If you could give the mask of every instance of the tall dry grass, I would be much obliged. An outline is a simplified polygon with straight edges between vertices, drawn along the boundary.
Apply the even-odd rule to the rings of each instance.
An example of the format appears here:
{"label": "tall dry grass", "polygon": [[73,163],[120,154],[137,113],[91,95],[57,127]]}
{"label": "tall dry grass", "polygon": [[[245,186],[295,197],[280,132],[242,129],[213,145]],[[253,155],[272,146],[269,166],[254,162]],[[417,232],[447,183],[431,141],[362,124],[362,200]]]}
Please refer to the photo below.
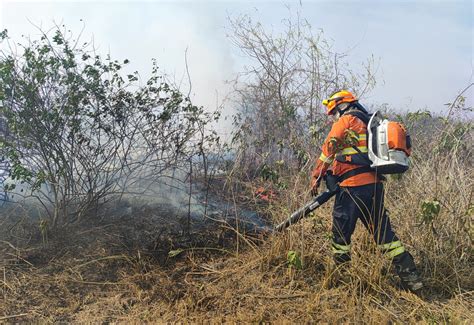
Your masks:
{"label": "tall dry grass", "polygon": [[[261,245],[249,244],[245,252],[209,267],[191,281],[198,289],[173,307],[179,317],[197,321],[206,319],[256,322],[269,321],[301,322],[398,323],[470,323],[474,317],[474,288],[472,246],[473,236],[473,207],[472,196],[474,177],[472,161],[472,131],[465,133],[449,146],[444,145],[446,138],[457,132],[446,123],[438,132],[425,132],[431,137],[415,139],[416,154],[410,171],[401,178],[389,176],[386,182],[386,203],[394,229],[414,257],[425,283],[423,291],[416,295],[401,289],[397,277],[391,272],[390,261],[380,254],[367,232],[359,225],[353,237],[352,262],[348,269],[343,271],[336,268],[331,261],[330,235],[332,202],[316,210],[312,216],[296,225],[284,233],[271,236]],[[268,207],[276,225],[308,199],[307,173],[294,173],[286,178],[288,189],[280,191],[280,197]],[[287,255],[290,250],[299,255],[303,265],[301,270],[291,267]],[[438,205],[440,210],[423,215],[423,206]]]}
{"label": "tall dry grass", "polygon": [[[133,308],[127,317],[131,319],[170,321],[183,320],[187,322],[218,322],[349,323],[443,323],[470,324],[474,318],[474,289],[472,245],[473,237],[473,207],[472,196],[474,177],[472,163],[472,130],[456,140],[464,143],[462,147],[455,143],[451,147],[439,145],[455,130],[448,126],[430,138],[416,138],[412,169],[402,177],[389,177],[385,183],[386,203],[394,229],[414,257],[425,283],[425,288],[418,294],[405,291],[392,271],[390,261],[379,252],[371,237],[360,224],[353,235],[352,261],[348,269],[340,270],[332,263],[330,241],[332,201],[313,212],[312,216],[293,226],[283,233],[262,237],[260,242],[245,239],[241,234],[235,236],[241,249],[231,255],[202,262],[191,254],[186,257],[193,270],[186,272],[182,280],[185,285],[181,296],[168,304],[160,300],[150,303],[150,309],[143,315],[141,307]],[[276,225],[308,199],[308,173],[295,171],[284,179],[288,187],[280,191],[278,199],[265,208]],[[302,263],[301,269],[290,265],[288,255],[290,251],[296,252]],[[249,194],[261,183],[244,181],[237,186],[241,189],[247,189]],[[439,205],[441,209],[430,214],[423,214],[423,205]],[[134,284],[129,288],[136,291],[135,295],[142,295],[143,291]],[[147,275],[157,279],[159,275],[157,271]]]}
{"label": "tall dry grass", "polygon": [[[248,236],[234,229],[225,228],[227,244],[224,248],[219,237],[223,232],[215,230],[205,236],[214,240],[188,244],[182,254],[171,257],[166,253],[177,248],[172,238],[158,239],[167,247],[158,247],[162,255],[159,263],[153,254],[157,249],[136,245],[145,235],[153,237],[149,220],[135,216],[127,220],[122,228],[117,224],[84,231],[90,238],[78,235],[81,240],[62,240],[59,253],[44,259],[46,265],[30,267],[15,259],[19,267],[4,266],[6,273],[2,293],[6,302],[0,309],[5,315],[26,314],[16,320],[87,322],[177,322],[191,323],[252,322],[310,323],[443,323],[470,324],[474,318],[474,289],[472,245],[473,235],[473,208],[472,195],[474,178],[472,164],[472,141],[462,149],[458,146],[438,146],[443,138],[416,138],[412,168],[400,179],[389,177],[386,183],[386,203],[394,229],[414,257],[426,286],[418,295],[400,289],[397,277],[391,272],[390,263],[377,249],[370,236],[359,223],[353,237],[352,261],[346,270],[336,268],[332,261],[330,239],[332,200],[283,233],[262,235],[258,238]],[[308,199],[308,170],[290,172],[283,178],[288,187],[279,191],[278,197],[263,209],[276,225]],[[234,198],[246,193],[248,199],[261,181],[244,181],[240,178],[228,181],[239,189]],[[137,241],[130,240],[130,222],[136,218],[147,223],[135,234]],[[440,210],[428,217],[421,211],[424,203],[439,202]],[[290,265],[287,254],[294,251],[303,263],[301,269]],[[17,255],[26,258],[36,251],[26,249]],[[460,142],[472,138],[472,133],[466,133]]]}

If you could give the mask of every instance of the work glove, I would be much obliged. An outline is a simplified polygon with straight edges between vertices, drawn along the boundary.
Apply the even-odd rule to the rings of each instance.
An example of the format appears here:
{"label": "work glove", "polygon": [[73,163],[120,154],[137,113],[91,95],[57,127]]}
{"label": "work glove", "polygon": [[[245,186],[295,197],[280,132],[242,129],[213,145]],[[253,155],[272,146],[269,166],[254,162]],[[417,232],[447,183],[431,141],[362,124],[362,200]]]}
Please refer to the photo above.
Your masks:
{"label": "work glove", "polygon": [[314,197],[318,195],[318,189],[320,185],[320,180],[318,179],[316,180],[314,180],[312,185],[311,188],[311,195]]}

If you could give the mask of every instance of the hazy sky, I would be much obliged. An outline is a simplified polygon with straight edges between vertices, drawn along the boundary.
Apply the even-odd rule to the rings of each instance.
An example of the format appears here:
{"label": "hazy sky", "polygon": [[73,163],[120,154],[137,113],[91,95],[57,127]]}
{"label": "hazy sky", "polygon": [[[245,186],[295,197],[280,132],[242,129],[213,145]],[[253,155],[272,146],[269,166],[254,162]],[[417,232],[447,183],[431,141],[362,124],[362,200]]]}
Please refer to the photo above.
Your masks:
{"label": "hazy sky", "polygon": [[[264,24],[277,30],[281,27],[281,20],[289,16],[288,5],[294,13],[298,8],[315,29],[322,28],[326,36],[334,41],[335,48],[340,51],[349,51],[349,62],[358,64],[371,55],[381,60],[377,76],[378,86],[361,102],[370,103],[387,103],[394,108],[415,110],[426,108],[439,112],[446,108],[443,104],[455,98],[458,92],[473,82],[473,5],[471,1],[304,1],[107,1],[24,1],[0,0],[0,29],[7,28],[14,39],[19,40],[22,34],[34,36],[39,32],[29,21],[49,29],[53,21],[62,22],[77,35],[85,22],[84,40],[93,38],[100,51],[110,52],[113,58],[121,59],[128,58],[134,70],[145,72],[150,70],[151,57],[157,58],[160,66],[179,81],[184,74],[184,52],[188,47],[188,59],[195,103],[207,106],[212,106],[227,93],[228,88],[223,81],[233,78],[242,67],[244,61],[239,52],[226,37],[227,17],[246,13]],[[471,107],[474,94],[472,88],[468,94]]]}

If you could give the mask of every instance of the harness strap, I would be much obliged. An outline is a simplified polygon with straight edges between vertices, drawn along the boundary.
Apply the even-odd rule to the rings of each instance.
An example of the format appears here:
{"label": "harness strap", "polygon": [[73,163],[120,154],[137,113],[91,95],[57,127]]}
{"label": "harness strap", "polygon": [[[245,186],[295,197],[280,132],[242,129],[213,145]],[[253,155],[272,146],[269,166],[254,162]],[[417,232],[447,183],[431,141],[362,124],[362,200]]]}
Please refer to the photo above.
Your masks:
{"label": "harness strap", "polygon": [[369,166],[364,166],[366,167],[370,167],[370,166],[372,163],[373,162],[369,159],[367,153],[365,156],[358,147],[354,146],[351,147],[356,150],[358,153],[359,154],[360,154],[368,165]]}
{"label": "harness strap", "polygon": [[[343,156],[339,156],[340,160],[336,154],[336,160],[344,163],[348,163],[345,158],[346,155],[352,155],[356,154],[360,157],[357,161],[351,164],[363,166],[371,165],[372,163],[368,156],[367,151],[369,144],[367,142],[366,148],[363,153],[357,146],[353,145],[349,148],[345,149],[353,152],[347,154],[341,153]],[[371,115],[367,113],[367,111],[360,105],[363,110],[359,109],[358,110],[359,106],[353,105],[348,108],[348,110],[344,112],[344,115],[349,115],[357,117],[359,119],[367,126],[369,122]],[[366,141],[368,142],[368,131],[366,131],[365,136]],[[357,108],[352,108],[354,106]]]}
{"label": "harness strap", "polygon": [[376,170],[368,166],[362,166],[364,167],[357,168],[349,171],[339,176],[338,177],[338,181],[341,182],[342,182],[347,179],[360,174],[368,172],[373,172]]}
{"label": "harness strap", "polygon": [[[368,164],[358,168],[349,171],[339,176],[338,177],[338,181],[342,183],[345,180],[357,175],[369,172],[376,172],[375,168],[370,167],[371,162],[368,157],[365,156],[355,145],[351,147],[356,150],[364,159]],[[367,125],[370,119],[371,115],[367,113],[367,112],[362,106],[362,109],[349,109],[345,114],[354,116],[358,118]],[[381,180],[385,180],[384,176],[377,174],[377,175]],[[355,107],[359,108],[358,106]],[[366,145],[369,146],[369,144]],[[367,138],[368,140],[368,135]]]}
{"label": "harness strap", "polygon": [[370,114],[364,112],[356,109],[349,109],[348,111],[343,114],[345,114],[354,116],[358,118],[364,122],[367,125],[370,119]]}

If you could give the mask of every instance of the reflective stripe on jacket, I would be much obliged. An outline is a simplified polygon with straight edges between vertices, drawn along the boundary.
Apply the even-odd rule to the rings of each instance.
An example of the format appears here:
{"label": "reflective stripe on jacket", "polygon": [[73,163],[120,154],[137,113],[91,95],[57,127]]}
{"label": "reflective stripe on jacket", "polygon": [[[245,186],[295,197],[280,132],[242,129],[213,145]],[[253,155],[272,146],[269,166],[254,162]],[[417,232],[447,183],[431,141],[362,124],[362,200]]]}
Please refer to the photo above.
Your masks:
{"label": "reflective stripe on jacket", "polygon": [[[322,152],[312,173],[312,184],[320,180],[325,174],[328,168],[332,165],[332,170],[334,175],[340,176],[349,171],[361,167],[360,165],[341,162],[335,159],[336,154],[340,154],[345,155],[346,161],[350,161],[352,155],[359,154],[353,147],[354,145],[361,153],[367,153],[367,146],[366,127],[365,123],[358,118],[352,115],[346,114],[339,118],[332,126],[331,130],[328,135],[322,146]],[[365,185],[379,182],[375,172],[367,172],[348,178],[339,185],[348,187]]]}

